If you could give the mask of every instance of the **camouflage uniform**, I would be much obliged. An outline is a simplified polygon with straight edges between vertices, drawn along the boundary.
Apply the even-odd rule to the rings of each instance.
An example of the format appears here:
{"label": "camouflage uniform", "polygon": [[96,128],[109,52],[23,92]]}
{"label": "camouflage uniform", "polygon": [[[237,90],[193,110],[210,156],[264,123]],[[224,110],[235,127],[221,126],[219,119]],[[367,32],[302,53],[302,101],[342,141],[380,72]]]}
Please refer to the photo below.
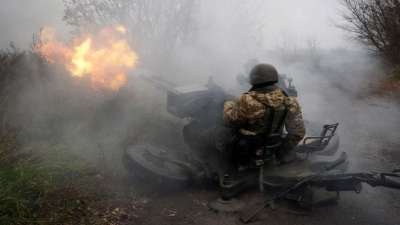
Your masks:
{"label": "camouflage uniform", "polygon": [[[252,89],[248,92],[243,94],[237,99],[237,104],[233,101],[229,100],[225,102],[223,112],[223,120],[225,124],[238,129],[241,135],[252,136],[260,135],[260,130],[264,130],[268,124],[263,124],[263,118],[272,114],[273,108],[281,107],[284,104],[285,98],[284,92],[279,88],[275,86],[268,86],[257,89]],[[286,130],[288,133],[283,143],[276,153],[276,155],[282,157],[294,148],[303,138],[305,134],[305,126],[302,117],[301,108],[295,98],[287,97],[287,104],[289,109],[284,123]]]}

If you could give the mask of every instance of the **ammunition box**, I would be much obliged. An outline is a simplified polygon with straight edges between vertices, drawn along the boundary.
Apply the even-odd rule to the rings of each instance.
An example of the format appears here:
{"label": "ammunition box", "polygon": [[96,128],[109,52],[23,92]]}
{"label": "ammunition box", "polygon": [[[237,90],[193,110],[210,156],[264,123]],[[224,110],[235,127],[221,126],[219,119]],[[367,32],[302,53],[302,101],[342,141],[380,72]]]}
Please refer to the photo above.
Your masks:
{"label": "ammunition box", "polygon": [[169,89],[167,93],[167,111],[172,114],[180,118],[191,117],[189,116],[193,115],[190,108],[186,107],[189,103],[197,99],[209,96],[211,95],[211,91],[207,88],[203,86],[199,85],[189,85],[185,86],[182,86]]}

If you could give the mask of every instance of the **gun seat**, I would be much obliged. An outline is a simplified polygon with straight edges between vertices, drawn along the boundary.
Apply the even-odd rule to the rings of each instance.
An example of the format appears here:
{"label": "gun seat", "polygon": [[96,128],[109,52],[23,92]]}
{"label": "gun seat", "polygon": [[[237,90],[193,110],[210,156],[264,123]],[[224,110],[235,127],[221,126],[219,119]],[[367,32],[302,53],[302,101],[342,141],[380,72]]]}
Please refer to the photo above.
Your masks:
{"label": "gun seat", "polygon": [[336,124],[328,124],[323,126],[323,130],[321,131],[320,136],[311,136],[304,138],[302,144],[298,150],[297,151],[297,152],[302,153],[306,153],[307,155],[307,159],[309,153],[313,153],[324,150],[328,145],[331,139],[335,134],[338,124],[339,123],[334,123]]}

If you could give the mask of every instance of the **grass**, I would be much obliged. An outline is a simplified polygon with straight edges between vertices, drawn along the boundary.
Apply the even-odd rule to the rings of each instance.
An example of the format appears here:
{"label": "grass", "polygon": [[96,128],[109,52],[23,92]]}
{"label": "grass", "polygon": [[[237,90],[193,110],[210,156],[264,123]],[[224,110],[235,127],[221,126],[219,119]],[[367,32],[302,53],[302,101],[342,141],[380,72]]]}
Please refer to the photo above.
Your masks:
{"label": "grass", "polygon": [[378,89],[382,92],[385,93],[399,93],[400,91],[400,67],[397,66],[389,71],[385,79],[381,79],[379,83]]}
{"label": "grass", "polygon": [[371,93],[390,97],[399,98],[400,96],[400,67],[396,66],[388,71],[383,78],[381,78],[374,83],[374,84],[370,83],[367,88]]}
{"label": "grass", "polygon": [[77,152],[62,145],[54,145],[45,142],[41,143],[35,143],[25,148],[20,147],[16,144],[4,143],[0,143],[0,224],[18,224],[75,223],[82,220],[89,212],[85,212],[88,205],[97,196],[101,196],[105,194],[105,189],[102,189],[94,179],[98,171],[83,161],[79,159]]}
{"label": "grass", "polygon": [[[114,181],[105,150],[115,150],[116,146],[124,146],[135,142],[157,108],[150,112],[145,109],[136,105],[143,102],[135,98],[136,92],[132,92],[130,88],[119,92],[100,92],[76,85],[74,80],[66,73],[43,63],[43,57],[35,51],[28,55],[12,45],[10,50],[0,51],[0,224],[102,224],[103,219],[116,217],[109,213],[116,190],[119,186]],[[75,146],[86,147],[84,153],[93,155],[90,163],[83,159],[79,150],[54,142],[65,143]],[[126,124],[132,124],[126,133],[121,127]],[[18,139],[30,142],[22,144],[18,143]],[[147,116],[144,122],[140,119],[142,114]],[[124,188],[122,192],[125,200],[127,195]],[[130,116],[126,118],[121,115],[125,113]],[[13,136],[13,140],[4,137]],[[111,156],[117,155],[110,151]]]}
{"label": "grass", "polygon": [[396,80],[400,82],[400,66],[396,66],[396,67],[390,70],[388,74],[388,77],[391,79]]}

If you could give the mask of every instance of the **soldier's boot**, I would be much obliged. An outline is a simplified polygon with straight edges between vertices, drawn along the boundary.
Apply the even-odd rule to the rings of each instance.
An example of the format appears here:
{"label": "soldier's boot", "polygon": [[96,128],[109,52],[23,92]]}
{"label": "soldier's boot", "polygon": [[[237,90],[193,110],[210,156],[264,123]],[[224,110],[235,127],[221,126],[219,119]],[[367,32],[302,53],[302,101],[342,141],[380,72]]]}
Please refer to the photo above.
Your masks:
{"label": "soldier's boot", "polygon": [[264,164],[263,157],[264,153],[264,149],[260,148],[256,150],[255,151],[251,159],[250,160],[250,166],[253,168],[259,168],[263,166]]}
{"label": "soldier's boot", "polygon": [[249,168],[259,168],[263,166],[264,164],[263,156],[264,154],[264,149],[260,148],[260,149],[255,150],[250,157],[250,159],[244,163],[239,163],[239,167],[238,170],[241,171],[245,170]]}

